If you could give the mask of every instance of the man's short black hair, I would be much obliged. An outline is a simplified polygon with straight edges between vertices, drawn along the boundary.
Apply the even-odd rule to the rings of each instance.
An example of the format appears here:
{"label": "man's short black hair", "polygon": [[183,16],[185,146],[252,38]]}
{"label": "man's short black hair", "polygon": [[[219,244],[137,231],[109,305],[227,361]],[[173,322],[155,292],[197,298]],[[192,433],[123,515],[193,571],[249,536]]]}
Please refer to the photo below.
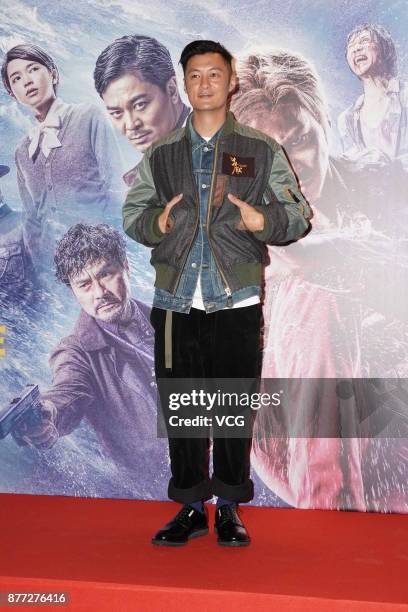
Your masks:
{"label": "man's short black hair", "polygon": [[103,260],[115,263],[123,268],[127,266],[126,243],[121,233],[107,224],[89,225],[78,223],[70,228],[58,243],[54,258],[56,278],[69,287],[71,279],[82,272],[85,267]]}
{"label": "man's short black hair", "polygon": [[171,77],[176,75],[169,51],[166,47],[154,38],[140,35],[128,35],[117,39],[104,49],[97,59],[94,74],[94,81],[96,90],[101,98],[111,82],[127,74],[135,74],[143,80],[158,86],[164,91],[167,83]]}
{"label": "man's short black hair", "polygon": [[187,64],[190,58],[196,55],[200,55],[208,53],[219,53],[224,59],[232,71],[232,61],[233,57],[231,54],[221,43],[209,40],[197,40],[188,44],[182,51],[179,63],[182,65],[184,75],[185,73]]}

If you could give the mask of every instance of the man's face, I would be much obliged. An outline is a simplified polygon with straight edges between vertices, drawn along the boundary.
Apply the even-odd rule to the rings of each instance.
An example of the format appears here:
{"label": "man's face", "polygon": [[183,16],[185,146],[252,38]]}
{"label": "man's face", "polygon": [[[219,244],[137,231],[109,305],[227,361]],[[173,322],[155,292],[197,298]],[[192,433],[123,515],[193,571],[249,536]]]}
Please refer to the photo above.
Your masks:
{"label": "man's face", "polygon": [[347,46],[347,60],[350,68],[356,76],[361,77],[365,75],[374,74],[377,72],[381,62],[380,51],[377,43],[370,32],[366,30],[364,30],[352,37]]}
{"label": "man's face", "polygon": [[328,168],[329,155],[327,139],[323,128],[309,112],[294,101],[280,104],[271,111],[266,109],[255,114],[253,118],[248,121],[249,125],[264,132],[283,146],[300,181],[301,190],[307,199],[312,203],[320,196]]}
{"label": "man's face", "polygon": [[141,79],[135,74],[128,73],[111,82],[101,97],[104,102],[115,128],[121,132],[137,150],[143,152],[154,142],[174,129],[178,118],[179,95],[175,77],[170,78],[164,90],[156,85]]}
{"label": "man's face", "polygon": [[127,262],[125,268],[115,262],[111,262],[106,260],[101,261],[88,265],[77,275],[69,280],[72,290],[83,310],[88,314],[94,318],[109,322],[121,320],[128,312],[130,301],[130,287]]}
{"label": "man's face", "polygon": [[45,66],[32,60],[14,59],[9,62],[7,66],[7,72],[11,89],[14,96],[18,102],[33,108],[40,108],[48,103],[55,95],[53,85],[53,79],[56,77]]}
{"label": "man's face", "polygon": [[235,87],[235,75],[233,75],[231,69],[220,53],[206,53],[199,55],[195,55],[188,60],[184,77],[185,90],[188,96],[191,105],[194,111],[208,111],[219,110],[226,108],[228,97]]}

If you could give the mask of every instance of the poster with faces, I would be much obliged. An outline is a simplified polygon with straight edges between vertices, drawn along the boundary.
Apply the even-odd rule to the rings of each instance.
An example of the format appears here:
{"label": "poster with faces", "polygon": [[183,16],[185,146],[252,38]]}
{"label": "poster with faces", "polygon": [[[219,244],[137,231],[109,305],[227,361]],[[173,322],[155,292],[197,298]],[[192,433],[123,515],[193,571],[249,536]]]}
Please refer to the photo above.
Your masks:
{"label": "poster with faces", "polygon": [[[263,132],[283,147],[303,193],[313,209],[312,230],[301,241],[280,247],[268,247],[270,263],[264,270],[263,378],[298,381],[290,390],[303,413],[285,421],[266,411],[258,410],[252,452],[252,476],[256,486],[255,505],[403,512],[408,510],[405,380],[408,372],[407,281],[408,107],[406,17],[403,4],[374,0],[357,0],[344,11],[340,5],[300,1],[295,5],[279,0],[273,4],[236,2],[232,5],[150,2],[124,0],[80,2],[75,12],[60,3],[51,14],[43,0],[4,2],[0,9],[0,60],[3,68],[0,95],[0,484],[1,492],[165,499],[168,475],[166,441],[156,436],[153,336],[148,317],[155,283],[148,249],[126,238],[122,228],[122,204],[139,171],[139,163],[150,145],[184,124],[191,109],[178,59],[184,46],[193,39],[206,38],[221,42],[233,55],[238,85],[229,103],[236,120]],[[331,427],[304,430],[301,419]],[[96,359],[97,350],[111,357]]]}

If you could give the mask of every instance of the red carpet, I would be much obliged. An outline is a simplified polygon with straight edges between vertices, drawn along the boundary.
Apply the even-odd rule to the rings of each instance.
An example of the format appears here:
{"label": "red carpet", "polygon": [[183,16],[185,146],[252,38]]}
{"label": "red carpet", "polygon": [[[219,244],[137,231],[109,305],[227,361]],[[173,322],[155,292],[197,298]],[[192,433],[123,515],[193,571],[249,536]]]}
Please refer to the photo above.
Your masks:
{"label": "red carpet", "polygon": [[[47,609],[104,612],[198,610],[224,612],[231,610],[332,612],[408,611],[408,516],[254,508],[244,507],[242,514],[253,540],[251,547],[240,549],[227,549],[217,546],[213,534],[194,540],[183,548],[161,548],[150,545],[150,538],[179,508],[177,504],[123,500],[108,500],[1,494],[0,499],[1,538],[0,575],[0,591],[69,592],[71,602],[65,606],[47,606]],[[33,610],[33,606],[16,606],[15,609]],[[214,510],[211,506],[211,526]]]}

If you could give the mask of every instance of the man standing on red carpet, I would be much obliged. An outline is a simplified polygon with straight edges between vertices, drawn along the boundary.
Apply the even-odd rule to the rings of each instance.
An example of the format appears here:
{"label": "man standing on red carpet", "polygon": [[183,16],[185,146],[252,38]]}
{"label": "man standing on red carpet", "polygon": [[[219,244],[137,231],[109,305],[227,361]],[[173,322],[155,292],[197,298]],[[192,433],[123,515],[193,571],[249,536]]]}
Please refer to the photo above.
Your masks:
{"label": "man standing on red carpet", "polygon": [[[229,100],[236,86],[231,54],[218,42],[200,40],[188,44],[181,54],[185,89],[193,110],[185,127],[174,131],[148,148],[140,165],[140,172],[128,194],[123,211],[125,232],[132,238],[153,249],[151,260],[156,272],[155,293],[151,318],[155,333],[155,371],[162,402],[165,395],[165,382],[170,379],[253,378],[259,376],[261,359],[260,346],[261,318],[260,289],[263,265],[268,264],[266,244],[280,244],[300,238],[308,228],[311,211],[300,191],[287,159],[281,147],[265,134],[238,123],[227,109]],[[213,437],[213,477],[208,476],[209,437],[172,437],[168,435],[172,475],[168,492],[170,498],[183,504],[183,509],[151,540],[155,544],[172,546],[183,545],[191,538],[208,533],[208,518],[203,502],[213,495],[218,496],[215,523],[219,545],[244,546],[250,544],[250,538],[238,514],[238,502],[250,502],[253,496],[253,484],[250,478],[250,460],[251,437]],[[168,406],[162,406],[164,414],[168,413]]]}

